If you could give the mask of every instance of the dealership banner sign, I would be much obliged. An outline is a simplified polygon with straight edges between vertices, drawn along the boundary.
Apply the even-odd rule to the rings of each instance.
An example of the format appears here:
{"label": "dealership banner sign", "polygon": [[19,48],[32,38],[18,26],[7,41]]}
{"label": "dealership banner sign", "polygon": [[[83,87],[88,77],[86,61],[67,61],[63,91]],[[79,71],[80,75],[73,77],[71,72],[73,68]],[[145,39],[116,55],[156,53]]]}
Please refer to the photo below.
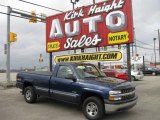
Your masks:
{"label": "dealership banner sign", "polygon": [[99,47],[120,44],[133,43],[133,28],[132,7],[131,0],[108,0],[107,2],[103,2],[83,7],[70,11],[51,16],[46,18],[46,51],[48,52],[61,51],[85,48]]}
{"label": "dealership banner sign", "polygon": [[54,57],[54,61],[55,63],[62,62],[87,62],[102,61],[120,61],[122,58],[122,53],[118,51],[113,51],[115,52],[103,52],[93,53],[77,54],[70,55],[58,56]]}

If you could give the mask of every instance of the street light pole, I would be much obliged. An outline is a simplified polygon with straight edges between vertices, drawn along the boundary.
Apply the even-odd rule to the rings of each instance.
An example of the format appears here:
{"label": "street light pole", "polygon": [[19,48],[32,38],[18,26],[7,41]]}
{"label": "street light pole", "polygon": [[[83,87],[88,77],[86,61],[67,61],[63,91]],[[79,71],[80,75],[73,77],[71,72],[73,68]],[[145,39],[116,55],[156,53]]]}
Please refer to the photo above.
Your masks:
{"label": "street light pole", "polygon": [[10,82],[10,40],[9,36],[10,32],[10,20],[11,8],[9,5],[7,8],[7,41],[6,39],[7,45],[7,51],[6,64],[6,78],[7,82]]}
{"label": "street light pole", "polygon": [[155,44],[156,38],[153,39],[154,43],[154,49],[155,61],[155,68],[156,66],[156,55]]}

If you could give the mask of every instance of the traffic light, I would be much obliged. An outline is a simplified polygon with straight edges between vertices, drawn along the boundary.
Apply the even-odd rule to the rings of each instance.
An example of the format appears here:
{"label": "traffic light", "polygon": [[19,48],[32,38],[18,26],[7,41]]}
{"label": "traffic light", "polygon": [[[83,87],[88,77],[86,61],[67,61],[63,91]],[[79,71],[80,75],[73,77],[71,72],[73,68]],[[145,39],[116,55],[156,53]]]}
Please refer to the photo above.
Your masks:
{"label": "traffic light", "polygon": [[30,17],[29,22],[36,23],[37,23],[37,20],[35,11],[32,11],[31,14],[31,19]]}
{"label": "traffic light", "polygon": [[17,34],[12,32],[10,32],[9,35],[9,42],[13,42],[17,41]]}

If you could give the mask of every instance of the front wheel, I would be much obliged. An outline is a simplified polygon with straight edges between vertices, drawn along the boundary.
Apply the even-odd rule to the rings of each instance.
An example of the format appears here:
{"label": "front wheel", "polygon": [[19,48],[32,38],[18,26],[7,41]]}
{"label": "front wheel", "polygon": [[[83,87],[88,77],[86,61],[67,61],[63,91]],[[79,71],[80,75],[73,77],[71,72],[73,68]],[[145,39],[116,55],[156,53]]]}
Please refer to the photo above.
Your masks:
{"label": "front wheel", "polygon": [[29,103],[35,103],[37,98],[37,96],[32,86],[28,86],[30,87],[26,87],[24,91],[24,97],[26,102]]}
{"label": "front wheel", "polygon": [[134,81],[137,79],[133,76],[131,76],[131,80]]}
{"label": "front wheel", "polygon": [[156,73],[154,72],[151,74],[154,76],[156,76]]}
{"label": "front wheel", "polygon": [[92,120],[101,120],[103,118],[104,112],[104,105],[102,101],[102,100],[97,97],[88,97],[88,99],[87,97],[83,103],[83,108],[82,106],[83,113],[87,119]]}

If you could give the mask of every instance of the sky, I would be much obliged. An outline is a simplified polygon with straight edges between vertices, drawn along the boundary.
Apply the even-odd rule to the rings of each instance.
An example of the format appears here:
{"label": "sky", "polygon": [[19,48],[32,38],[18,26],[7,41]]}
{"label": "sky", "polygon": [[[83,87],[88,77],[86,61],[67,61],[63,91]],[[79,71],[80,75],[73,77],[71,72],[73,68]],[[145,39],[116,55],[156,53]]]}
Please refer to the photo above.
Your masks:
{"label": "sky", "polygon": [[[45,24],[41,22],[35,23],[29,23],[29,21],[25,19],[15,17],[11,17],[10,27],[10,31],[17,33],[17,42],[11,43],[11,69],[16,68],[16,69],[23,68],[32,68],[35,66],[39,67],[40,66],[48,66],[49,64],[49,55],[46,51],[46,28]],[[158,31],[157,33],[158,27],[160,30],[160,9],[159,4],[160,6],[160,0],[132,0],[133,10],[133,18],[134,22],[135,34],[137,42],[136,42],[138,46],[153,49],[154,47],[153,39],[158,37]],[[0,0],[0,5],[10,6],[14,8],[30,12],[35,10],[37,14],[45,13],[48,16],[54,15],[59,13],[59,12],[52,10],[25,3],[18,0]],[[0,69],[5,69],[6,63],[6,56],[4,53],[4,44],[6,43],[7,27],[7,16],[0,13]],[[26,1],[34,3],[45,6],[51,8],[57,9],[64,12],[72,9],[72,5],[69,0],[26,0]],[[154,50],[149,50],[140,48],[136,48],[138,49],[138,54],[141,56],[145,56],[146,61],[154,61]],[[91,4],[93,3],[93,0],[79,0],[79,4],[78,2],[75,7],[79,7]],[[41,65],[39,62],[39,58],[40,54],[42,54],[44,62]],[[2,6],[0,6],[0,12],[7,12],[7,8]],[[56,53],[53,53],[53,55],[59,55],[68,54],[68,52],[60,52]],[[158,50],[158,43],[159,45],[158,39],[156,41],[156,47]],[[157,61],[159,61],[158,51],[156,51],[157,55]],[[106,1],[104,0],[96,0],[96,2]]]}

